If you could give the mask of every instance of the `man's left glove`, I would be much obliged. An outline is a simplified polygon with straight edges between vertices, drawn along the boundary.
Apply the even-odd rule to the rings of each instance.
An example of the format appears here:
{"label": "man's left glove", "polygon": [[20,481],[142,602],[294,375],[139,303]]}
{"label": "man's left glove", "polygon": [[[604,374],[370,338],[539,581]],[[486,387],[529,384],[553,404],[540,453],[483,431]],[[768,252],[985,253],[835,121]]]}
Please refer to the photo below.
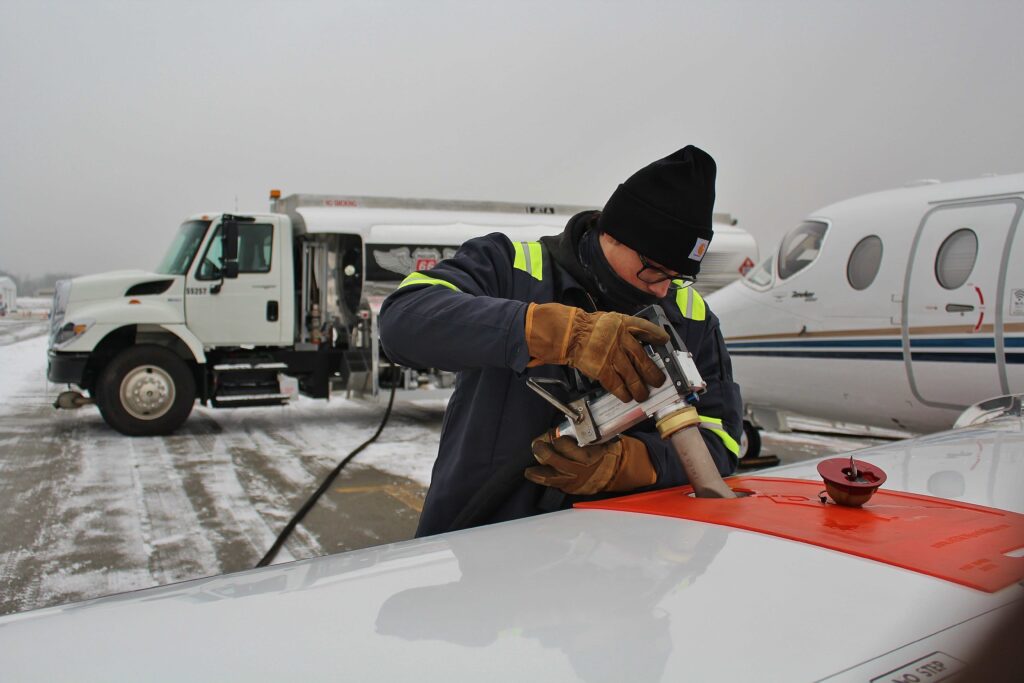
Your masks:
{"label": "man's left glove", "polygon": [[589,495],[601,492],[623,492],[654,484],[657,478],[644,441],[624,435],[610,442],[580,447],[574,439],[566,436],[555,438],[553,432],[549,431],[532,442],[532,449],[535,459],[542,465],[528,468],[525,472],[526,479],[541,485],[558,488],[566,493],[580,495]]}

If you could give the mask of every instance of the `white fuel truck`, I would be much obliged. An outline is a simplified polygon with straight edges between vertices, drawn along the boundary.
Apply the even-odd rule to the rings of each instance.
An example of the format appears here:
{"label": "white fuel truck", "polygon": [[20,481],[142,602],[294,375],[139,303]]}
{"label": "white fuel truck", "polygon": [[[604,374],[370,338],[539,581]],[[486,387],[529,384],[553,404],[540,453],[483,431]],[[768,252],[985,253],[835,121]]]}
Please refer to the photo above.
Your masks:
{"label": "white fuel truck", "polygon": [[[283,404],[297,394],[326,399],[337,390],[375,397],[394,386],[407,399],[407,392],[450,391],[454,375],[429,368],[410,369],[391,364],[379,346],[376,315],[383,298],[412,271],[428,269],[453,254],[465,239],[497,231],[518,242],[560,232],[571,215],[590,207],[294,194],[283,198],[273,190],[270,213],[243,214],[213,213],[192,215],[181,224],[160,264],[152,271],[121,271],[62,280],[55,290],[48,355],[48,380],[78,387],[60,394],[54,406],[72,408],[95,403],[108,425],[129,436],[170,434],[187,419],[197,399],[216,408]],[[702,265],[701,291],[707,293],[739,277],[745,265],[758,261],[755,240],[728,216],[716,214],[714,248]]]}

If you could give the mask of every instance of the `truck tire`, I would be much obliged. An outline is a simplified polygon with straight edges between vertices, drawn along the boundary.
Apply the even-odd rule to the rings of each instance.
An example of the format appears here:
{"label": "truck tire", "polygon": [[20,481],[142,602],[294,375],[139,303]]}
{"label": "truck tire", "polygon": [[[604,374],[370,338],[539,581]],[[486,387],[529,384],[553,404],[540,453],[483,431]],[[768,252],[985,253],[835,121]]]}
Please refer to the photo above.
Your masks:
{"label": "truck tire", "polygon": [[98,379],[96,400],[102,417],[112,428],[128,436],[149,436],[170,434],[182,424],[191,412],[196,398],[195,379],[188,365],[170,349],[154,345],[139,345],[122,350],[102,371]]}

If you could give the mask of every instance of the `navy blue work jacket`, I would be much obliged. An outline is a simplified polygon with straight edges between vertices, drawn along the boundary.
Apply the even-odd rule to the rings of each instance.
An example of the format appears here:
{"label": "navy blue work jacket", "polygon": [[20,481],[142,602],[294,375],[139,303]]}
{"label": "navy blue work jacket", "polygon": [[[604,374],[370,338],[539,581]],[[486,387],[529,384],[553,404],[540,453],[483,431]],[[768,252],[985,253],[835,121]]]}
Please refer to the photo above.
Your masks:
{"label": "navy blue work jacket", "polygon": [[[466,241],[455,255],[430,270],[411,274],[384,303],[379,317],[382,346],[391,361],[413,368],[437,368],[459,373],[443,422],[439,450],[416,536],[445,532],[473,495],[504,462],[529,451],[533,439],[561,421],[564,416],[526,386],[528,377],[567,378],[564,366],[527,367],[529,356],[525,335],[525,315],[528,302],[557,302],[581,306],[590,301],[579,281],[553,259],[549,242],[514,243],[503,234],[496,233]],[[692,287],[671,291],[660,303],[693,356],[709,388],[696,405],[702,421],[700,430],[722,475],[735,472],[742,426],[741,401],[717,318]],[[672,446],[660,438],[651,419],[626,433],[644,441],[658,476],[655,484],[646,490],[688,483]],[[545,488],[524,479],[488,522],[510,520],[543,512],[538,503]],[[604,496],[566,496],[563,508],[580,501]]]}

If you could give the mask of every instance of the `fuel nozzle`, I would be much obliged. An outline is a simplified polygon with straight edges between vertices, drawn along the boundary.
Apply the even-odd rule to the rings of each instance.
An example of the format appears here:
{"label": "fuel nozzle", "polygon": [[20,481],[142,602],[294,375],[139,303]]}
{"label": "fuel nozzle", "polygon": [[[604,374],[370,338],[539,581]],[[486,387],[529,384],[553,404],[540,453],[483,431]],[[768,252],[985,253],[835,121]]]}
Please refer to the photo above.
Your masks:
{"label": "fuel nozzle", "polygon": [[828,496],[837,504],[850,507],[859,507],[866,503],[886,480],[887,476],[881,468],[866,462],[856,460],[851,456],[847,458],[833,458],[820,462],[817,467],[818,474],[823,478]]}
{"label": "fuel nozzle", "polygon": [[666,410],[660,411],[656,416],[656,425],[660,436],[664,439],[670,439],[672,435],[682,430],[700,424],[700,419],[696,407],[683,401]]}
{"label": "fuel nozzle", "polygon": [[[707,388],[693,357],[659,305],[652,305],[635,313],[665,330],[670,340],[664,345],[646,345],[645,350],[652,362],[665,373],[665,380],[658,386],[651,386],[648,398],[641,402],[624,402],[601,388],[589,389],[573,394],[563,382],[550,378],[532,377],[527,380],[527,386],[564,415],[566,419],[555,427],[557,435],[574,437],[580,447],[608,441],[653,416],[661,436],[672,444],[697,498],[732,498],[736,495],[725,483],[698,429],[701,419],[694,405]],[[561,384],[570,396],[564,400],[552,394],[544,385]]]}
{"label": "fuel nozzle", "polygon": [[701,421],[695,406],[681,401],[655,414],[656,423],[660,436],[672,444],[697,498],[736,498],[735,494],[722,478],[697,427]]}

